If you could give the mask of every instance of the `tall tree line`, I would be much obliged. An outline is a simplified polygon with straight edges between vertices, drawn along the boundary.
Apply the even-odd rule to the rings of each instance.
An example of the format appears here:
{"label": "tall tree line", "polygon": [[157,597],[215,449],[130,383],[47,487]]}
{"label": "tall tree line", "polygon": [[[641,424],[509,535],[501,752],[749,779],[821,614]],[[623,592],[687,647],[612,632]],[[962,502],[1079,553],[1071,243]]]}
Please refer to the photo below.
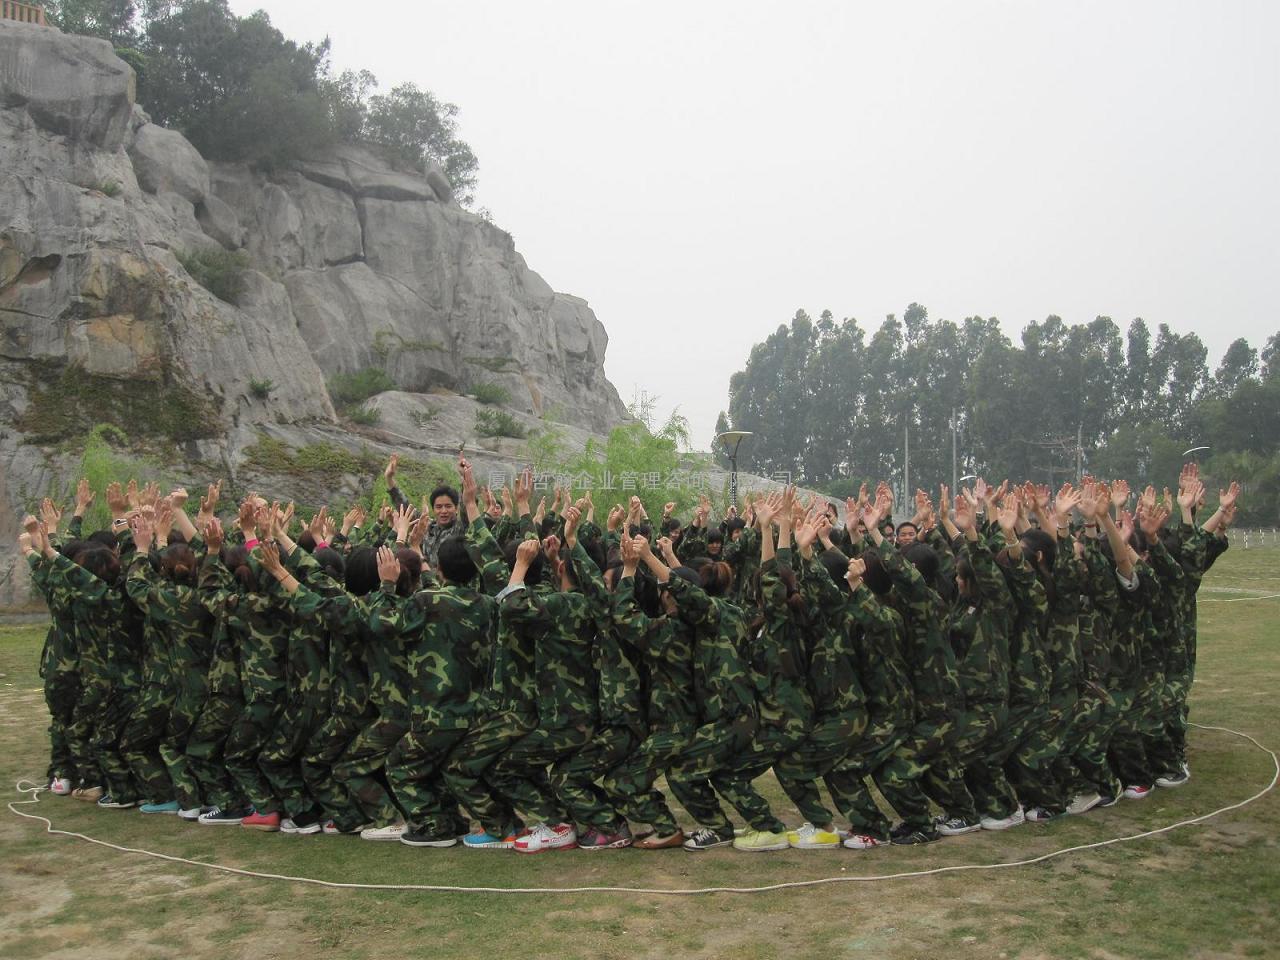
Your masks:
{"label": "tall tree line", "polygon": [[1206,347],[1196,334],[1178,334],[1162,323],[1153,332],[1141,317],[1122,330],[1109,316],[1070,326],[1056,316],[1027,325],[1017,346],[1001,330],[996,318],[969,317],[960,322],[930,319],[924,306],[912,303],[900,317],[891,314],[873,333],[826,310],[815,320],[802,310],[751,350],[745,367],[730,378],[728,411],[721,413],[718,428],[752,431],[739,454],[739,468],[766,475],[788,471],[804,483],[842,495],[866,478],[892,478],[900,487],[909,462],[909,486],[934,487],[953,478],[953,440],[957,472],[1058,483],[1075,477],[1078,463],[1088,472],[1162,486],[1177,476],[1184,449],[1210,445],[1200,457],[1210,476],[1236,477],[1246,485],[1245,520],[1271,523],[1280,517],[1280,333],[1271,336],[1261,351],[1238,338],[1211,371]]}

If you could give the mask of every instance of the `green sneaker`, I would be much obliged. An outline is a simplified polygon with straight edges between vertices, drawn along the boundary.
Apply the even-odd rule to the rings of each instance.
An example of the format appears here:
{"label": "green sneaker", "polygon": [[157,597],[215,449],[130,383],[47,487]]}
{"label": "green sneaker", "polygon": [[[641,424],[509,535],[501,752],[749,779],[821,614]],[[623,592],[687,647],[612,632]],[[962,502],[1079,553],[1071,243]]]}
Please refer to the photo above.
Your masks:
{"label": "green sneaker", "polygon": [[737,850],[749,852],[765,852],[789,849],[790,846],[786,831],[770,832],[764,831],[750,830],[734,839],[733,846]]}

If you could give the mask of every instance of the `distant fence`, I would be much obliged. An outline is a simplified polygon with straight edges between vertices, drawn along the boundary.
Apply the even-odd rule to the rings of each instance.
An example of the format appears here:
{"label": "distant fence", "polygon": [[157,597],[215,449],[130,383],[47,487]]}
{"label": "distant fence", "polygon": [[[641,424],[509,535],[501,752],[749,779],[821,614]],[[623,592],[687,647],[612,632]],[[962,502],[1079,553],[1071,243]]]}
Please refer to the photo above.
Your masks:
{"label": "distant fence", "polygon": [[32,4],[17,2],[13,0],[0,0],[0,19],[4,19],[47,26],[44,12],[41,6]]}

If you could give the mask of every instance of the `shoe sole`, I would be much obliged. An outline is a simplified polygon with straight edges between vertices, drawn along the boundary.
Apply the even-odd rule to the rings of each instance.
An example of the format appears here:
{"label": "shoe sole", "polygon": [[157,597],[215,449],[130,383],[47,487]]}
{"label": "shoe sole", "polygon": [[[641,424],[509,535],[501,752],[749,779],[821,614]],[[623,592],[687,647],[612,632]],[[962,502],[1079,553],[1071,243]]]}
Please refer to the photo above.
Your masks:
{"label": "shoe sole", "polygon": [[98,802],[97,806],[102,809],[130,809],[138,805],[136,804],[109,804],[105,805]]}
{"label": "shoe sole", "polygon": [[942,836],[952,837],[965,835],[980,831],[982,828],[979,824],[978,826],[968,827],[963,829],[957,830],[938,828],[938,833]]}
{"label": "shoe sole", "polygon": [[1150,795],[1149,791],[1147,794],[1136,795],[1132,795],[1128,793],[1122,795],[1123,799],[1136,800],[1144,800]]}
{"label": "shoe sole", "polygon": [[690,846],[686,844],[681,847],[688,852],[701,852],[712,849],[732,845],[733,840],[724,840],[715,843],[706,845]]}
{"label": "shoe sole", "polygon": [[300,828],[293,830],[279,830],[284,835],[292,836],[299,835],[313,835],[322,833],[320,828],[309,829],[307,828]]}
{"label": "shoe sole", "polygon": [[872,850],[887,845],[884,843],[880,843],[873,845],[851,845],[847,844],[841,844],[844,849],[858,850],[859,851]]}
{"label": "shoe sole", "polygon": [[196,821],[202,825],[219,826],[240,826],[240,819],[214,820],[208,820],[200,818]]}
{"label": "shoe sole", "polygon": [[147,810],[139,808],[139,812],[144,815],[178,815],[178,810]]}
{"label": "shoe sole", "polygon": [[432,848],[447,848],[456,846],[458,842],[456,839],[446,840],[434,840],[424,841],[410,840],[404,837],[400,837],[400,843],[413,847]]}
{"label": "shoe sole", "polygon": [[793,849],[806,850],[815,850],[838,849],[842,846],[840,842],[832,843],[806,843],[801,841],[793,842],[788,841],[788,847]]}
{"label": "shoe sole", "polygon": [[633,845],[631,840],[621,841],[608,844],[584,846],[580,844],[577,849],[587,852],[591,852],[605,850],[625,849]]}
{"label": "shoe sole", "polygon": [[534,850],[524,849],[515,846],[511,847],[518,853],[528,855],[534,855],[547,852],[552,852],[560,850],[578,849],[578,844],[574,841],[573,843],[556,846],[547,846]]}
{"label": "shoe sole", "polygon": [[367,837],[361,836],[362,840],[373,842],[400,842],[403,837],[399,836]]}
{"label": "shoe sole", "polygon": [[773,852],[790,849],[790,843],[785,843],[781,845],[757,846],[748,847],[735,845],[734,849],[739,852],[746,852],[750,853],[763,852]]}
{"label": "shoe sole", "polygon": [[241,826],[247,829],[255,830],[261,832],[279,832],[279,826],[252,824],[247,824],[241,823]]}
{"label": "shoe sole", "polygon": [[996,832],[1007,830],[1023,824],[1028,821],[1025,819],[1007,823],[992,824],[990,825],[984,823],[979,826],[981,830]]}

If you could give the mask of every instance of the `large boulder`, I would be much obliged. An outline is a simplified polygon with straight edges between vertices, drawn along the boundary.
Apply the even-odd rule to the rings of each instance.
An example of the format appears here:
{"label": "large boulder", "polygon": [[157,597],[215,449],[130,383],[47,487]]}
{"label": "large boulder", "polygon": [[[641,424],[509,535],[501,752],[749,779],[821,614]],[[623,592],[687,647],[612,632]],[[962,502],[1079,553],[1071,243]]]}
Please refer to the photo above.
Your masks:
{"label": "large boulder", "polygon": [[116,56],[109,42],[88,37],[64,35],[55,29],[0,19],[0,107],[23,109],[36,123],[50,131],[111,152],[119,148],[124,141],[135,96],[135,77],[131,68]]}
{"label": "large boulder", "polygon": [[203,201],[209,192],[210,178],[208,165],[196,149],[179,133],[149,122],[138,129],[128,150],[139,185],[149,193],[173,192],[195,205]]}

